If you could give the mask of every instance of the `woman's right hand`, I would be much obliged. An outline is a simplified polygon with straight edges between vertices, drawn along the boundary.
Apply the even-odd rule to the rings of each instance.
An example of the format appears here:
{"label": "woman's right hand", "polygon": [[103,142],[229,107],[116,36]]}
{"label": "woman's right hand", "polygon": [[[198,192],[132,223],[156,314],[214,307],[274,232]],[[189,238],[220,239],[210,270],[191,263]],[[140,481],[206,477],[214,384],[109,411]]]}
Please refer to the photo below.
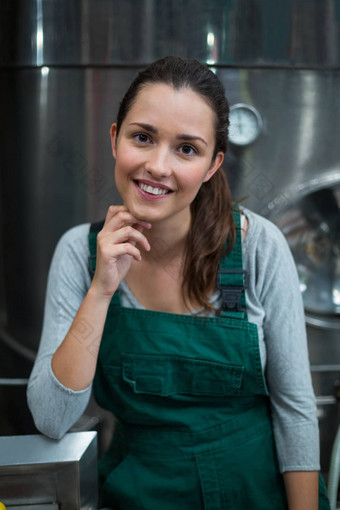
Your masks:
{"label": "woman's right hand", "polygon": [[151,224],[145,221],[137,220],[129,211],[126,206],[110,206],[108,210],[103,228],[98,234],[97,239],[97,250],[96,271],[91,286],[94,291],[100,295],[107,298],[111,298],[121,282],[124,278],[129,270],[133,259],[140,262],[141,258],[140,248],[146,251],[150,251],[150,246],[147,239],[143,233],[143,229],[151,229]]}

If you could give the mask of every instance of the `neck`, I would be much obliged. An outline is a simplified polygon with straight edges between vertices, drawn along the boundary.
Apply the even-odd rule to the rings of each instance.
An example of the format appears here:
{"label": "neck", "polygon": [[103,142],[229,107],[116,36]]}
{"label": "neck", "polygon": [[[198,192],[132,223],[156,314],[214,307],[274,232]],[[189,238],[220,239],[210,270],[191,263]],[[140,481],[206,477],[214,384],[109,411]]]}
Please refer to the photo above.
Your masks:
{"label": "neck", "polygon": [[188,214],[179,218],[167,218],[167,219],[152,223],[152,228],[148,231],[144,231],[144,233],[148,239],[151,247],[150,252],[143,255],[143,258],[151,261],[155,263],[162,263],[170,258],[183,257],[186,245],[186,241],[190,228],[191,219],[190,210]]}

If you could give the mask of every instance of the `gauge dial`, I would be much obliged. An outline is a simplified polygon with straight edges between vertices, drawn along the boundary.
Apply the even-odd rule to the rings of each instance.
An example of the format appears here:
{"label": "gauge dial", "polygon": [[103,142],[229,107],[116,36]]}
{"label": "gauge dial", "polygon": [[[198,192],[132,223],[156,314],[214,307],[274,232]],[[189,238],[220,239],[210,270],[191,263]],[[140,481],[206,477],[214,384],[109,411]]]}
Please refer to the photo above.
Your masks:
{"label": "gauge dial", "polygon": [[258,111],[253,107],[249,105],[240,103],[234,105],[230,108],[229,121],[230,121],[229,134],[229,139],[230,143],[236,146],[246,146],[254,142],[262,131],[262,125],[263,127],[262,119]]}

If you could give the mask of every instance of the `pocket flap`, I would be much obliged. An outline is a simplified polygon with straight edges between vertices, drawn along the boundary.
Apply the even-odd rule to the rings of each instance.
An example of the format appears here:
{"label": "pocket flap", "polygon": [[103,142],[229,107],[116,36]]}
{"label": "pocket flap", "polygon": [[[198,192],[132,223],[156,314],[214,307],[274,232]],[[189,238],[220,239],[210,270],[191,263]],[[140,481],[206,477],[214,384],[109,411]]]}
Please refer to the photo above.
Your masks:
{"label": "pocket flap", "polygon": [[238,395],[241,390],[244,367],[240,365],[236,365],[212,362],[204,360],[194,359],[177,356],[169,356],[134,354],[122,354],[122,379],[130,385],[135,393],[140,393],[164,396],[179,394],[217,396]]}

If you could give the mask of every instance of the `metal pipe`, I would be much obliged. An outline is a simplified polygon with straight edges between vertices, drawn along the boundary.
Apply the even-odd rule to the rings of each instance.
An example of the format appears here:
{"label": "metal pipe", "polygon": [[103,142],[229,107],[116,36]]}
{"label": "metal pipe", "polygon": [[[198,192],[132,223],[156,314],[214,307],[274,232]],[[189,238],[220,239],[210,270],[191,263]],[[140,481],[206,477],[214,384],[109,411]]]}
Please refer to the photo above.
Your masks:
{"label": "metal pipe", "polygon": [[332,451],[328,481],[328,495],[330,503],[331,510],[336,510],[337,498],[338,489],[340,472],[340,426],[339,426]]}
{"label": "metal pipe", "polygon": [[28,379],[24,378],[0,378],[0,386],[26,386],[28,383]]}

